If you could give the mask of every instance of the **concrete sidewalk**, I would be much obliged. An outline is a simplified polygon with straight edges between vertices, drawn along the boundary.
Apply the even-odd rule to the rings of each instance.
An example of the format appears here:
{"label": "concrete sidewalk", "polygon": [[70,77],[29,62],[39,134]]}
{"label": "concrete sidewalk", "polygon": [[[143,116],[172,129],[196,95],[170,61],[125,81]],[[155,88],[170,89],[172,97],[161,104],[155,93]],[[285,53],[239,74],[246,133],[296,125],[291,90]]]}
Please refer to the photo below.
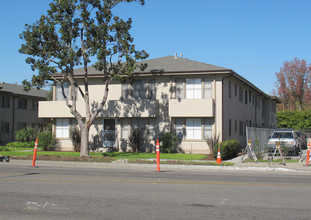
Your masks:
{"label": "concrete sidewalk", "polygon": [[[302,162],[290,163],[286,163],[285,167],[283,164],[275,163],[271,163],[270,165],[267,163],[240,163],[240,159],[239,157],[232,160],[224,162],[230,162],[236,164],[233,166],[223,166],[201,165],[189,165],[167,164],[160,164],[161,171],[170,170],[203,170],[226,171],[243,171],[282,172],[306,172],[311,174],[311,166],[305,166],[305,160]],[[125,161],[116,161],[111,163],[95,162],[79,162],[57,161],[52,161],[36,160],[36,167],[67,167],[88,168],[111,169],[125,169],[129,168],[136,169],[141,169],[156,170],[156,164],[148,164],[128,163]],[[9,162],[0,162],[0,166],[15,166],[32,167],[32,160],[19,160],[13,159]]]}

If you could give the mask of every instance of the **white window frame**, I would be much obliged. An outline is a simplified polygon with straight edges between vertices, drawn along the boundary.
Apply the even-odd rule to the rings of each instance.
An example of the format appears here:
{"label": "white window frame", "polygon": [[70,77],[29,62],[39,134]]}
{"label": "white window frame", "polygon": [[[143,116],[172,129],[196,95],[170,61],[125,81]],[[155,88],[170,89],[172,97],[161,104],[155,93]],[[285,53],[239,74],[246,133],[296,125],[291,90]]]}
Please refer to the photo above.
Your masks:
{"label": "white window frame", "polygon": [[204,99],[212,99],[212,94],[213,96],[212,89],[212,79],[208,78],[204,78],[204,83],[203,88],[204,86],[204,91],[203,93]]}
{"label": "white window frame", "polygon": [[187,78],[186,81],[186,99],[201,99],[202,97],[202,79],[200,78]]}
{"label": "white window frame", "polygon": [[186,118],[185,126],[186,128],[186,140],[202,140],[202,125],[201,118]]}
{"label": "white window frame", "polygon": [[56,119],[55,128],[55,132],[56,138],[69,138],[69,119]]}
{"label": "white window frame", "polygon": [[[62,93],[62,89],[60,84],[58,83],[57,82],[56,89],[56,101],[65,101],[65,99]],[[64,91],[66,96],[67,96],[67,99],[69,99],[69,82],[63,82]]]}

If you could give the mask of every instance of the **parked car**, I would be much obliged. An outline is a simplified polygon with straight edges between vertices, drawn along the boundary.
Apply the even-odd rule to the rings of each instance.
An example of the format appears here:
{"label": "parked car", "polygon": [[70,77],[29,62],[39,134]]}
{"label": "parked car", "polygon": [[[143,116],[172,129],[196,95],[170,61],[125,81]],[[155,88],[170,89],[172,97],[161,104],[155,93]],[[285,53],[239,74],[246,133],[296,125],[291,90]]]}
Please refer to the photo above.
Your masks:
{"label": "parked car", "polygon": [[270,152],[274,152],[278,142],[280,147],[284,146],[284,147],[288,148],[288,150],[289,154],[296,155],[298,156],[301,151],[301,138],[300,140],[296,132],[291,129],[281,129],[283,130],[278,130],[274,131],[272,135],[269,139],[268,144],[268,151]]}

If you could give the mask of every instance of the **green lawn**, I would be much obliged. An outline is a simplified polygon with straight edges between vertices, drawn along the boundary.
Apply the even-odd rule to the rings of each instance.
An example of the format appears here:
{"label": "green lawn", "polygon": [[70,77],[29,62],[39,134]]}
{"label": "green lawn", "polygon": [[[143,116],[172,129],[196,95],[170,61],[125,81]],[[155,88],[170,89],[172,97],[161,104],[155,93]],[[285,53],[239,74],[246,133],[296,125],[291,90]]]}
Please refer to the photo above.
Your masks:
{"label": "green lawn", "polygon": [[[121,152],[99,153],[92,153],[91,151],[90,156],[101,156],[113,158],[114,160],[125,159],[131,160],[148,159],[155,159],[157,154],[153,153],[139,153]],[[161,153],[160,156],[161,159],[176,160],[200,160],[206,157],[205,155],[197,154],[186,154],[170,153],[172,154],[166,153]],[[18,156],[22,157],[23,156],[25,157],[33,155],[33,150],[16,148],[17,149],[9,149],[9,151],[2,151],[1,150],[0,155],[5,156]],[[58,156],[62,156],[79,157],[81,153],[77,152],[72,152],[50,151],[46,151],[38,150],[37,154],[38,156],[45,155]]]}

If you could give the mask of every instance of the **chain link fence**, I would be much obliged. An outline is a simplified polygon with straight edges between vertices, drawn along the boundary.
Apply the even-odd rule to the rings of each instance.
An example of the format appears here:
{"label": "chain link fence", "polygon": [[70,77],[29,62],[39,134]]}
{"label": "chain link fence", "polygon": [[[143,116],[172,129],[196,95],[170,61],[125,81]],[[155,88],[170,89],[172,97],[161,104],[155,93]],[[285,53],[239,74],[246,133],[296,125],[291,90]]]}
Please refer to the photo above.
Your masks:
{"label": "chain link fence", "polygon": [[[250,139],[253,149],[256,154],[263,154],[267,152],[268,143],[269,139],[272,135],[273,131],[278,130],[280,129],[254,128],[256,127],[246,127],[246,135],[247,143],[248,143]],[[298,137],[304,136],[303,137],[303,138],[305,141],[304,145],[302,149],[305,149],[307,144],[307,143],[306,139],[311,137],[311,133],[301,132],[299,132],[301,136]]]}
{"label": "chain link fence", "polygon": [[250,127],[246,127],[246,134],[247,144],[251,139],[251,142],[253,149],[256,154],[262,154],[266,152],[267,150],[267,149],[269,138],[272,134],[275,129],[259,128]]}

